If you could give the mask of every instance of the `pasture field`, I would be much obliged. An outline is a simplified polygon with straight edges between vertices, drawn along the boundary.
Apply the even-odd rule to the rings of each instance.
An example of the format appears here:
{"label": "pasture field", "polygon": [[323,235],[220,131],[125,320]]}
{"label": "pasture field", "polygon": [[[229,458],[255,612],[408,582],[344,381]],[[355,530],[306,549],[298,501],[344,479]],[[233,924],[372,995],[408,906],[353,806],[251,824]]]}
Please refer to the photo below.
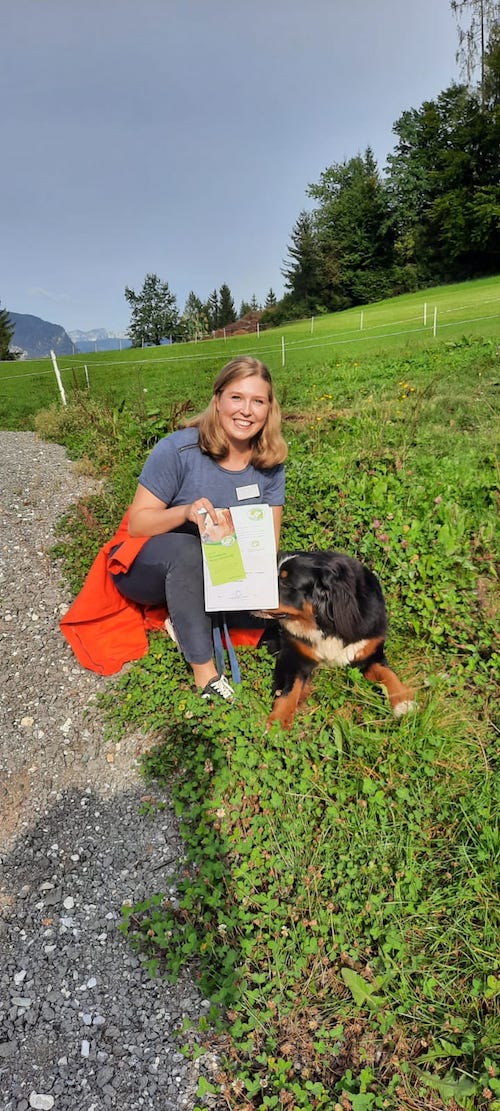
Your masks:
{"label": "pasture field", "polygon": [[[279,386],[290,394],[298,369],[302,374],[308,369],[312,372],[324,363],[392,352],[396,357],[459,340],[465,337],[500,339],[500,276],[456,285],[433,288],[370,305],[262,331],[259,336],[255,335],[152,348],[60,357],[58,361],[64,388],[69,398],[77,391],[87,389],[86,366],[91,396],[104,398],[109,404],[150,402],[154,405],[168,404],[183,392],[201,406],[205,400],[212,381],[220,366],[238,353],[253,354],[267,363]],[[34,414],[42,407],[59,403],[60,399],[51,359],[46,359],[0,364],[0,428],[33,427]],[[437,313],[436,333],[434,337],[434,309]]]}
{"label": "pasture field", "polygon": [[[181,1033],[187,1054],[217,1053],[215,1070],[203,1056],[198,1102],[237,1111],[271,1108],[310,1111],[487,1111],[500,1111],[500,813],[498,597],[500,370],[497,305],[489,331],[449,327],[444,338],[406,332],[404,340],[378,336],[370,341],[295,351],[296,362],[267,359],[275,375],[289,448],[283,548],[343,549],[369,563],[382,580],[390,614],[388,654],[398,674],[415,689],[419,709],[396,723],[382,694],[355,672],[318,672],[310,701],[288,733],[266,728],[273,661],[265,650],[238,649],[243,678],[234,706],[206,706],[191,688],[184,662],[170,639],[153,635],[148,655],[112,681],[103,701],[111,747],[128,728],[147,729],[151,743],[143,768],[148,781],[143,813],[163,804],[162,784],[172,793],[185,842],[185,859],[175,877],[158,878],[158,896],[124,910],[121,928],[152,974],[174,976],[187,964],[213,1005],[205,1023]],[[213,376],[234,350],[249,350],[248,338],[217,346],[207,363],[181,362],[176,351],[146,351],[140,372],[128,351],[129,393],[76,390],[66,411],[57,405],[36,415],[37,432],[65,444],[76,465],[105,477],[103,492],[73,508],[60,525],[59,555],[74,592],[133,494],[140,465],[155,440],[178,424],[188,401],[195,409],[205,402]],[[500,281],[461,287],[482,292],[477,314],[484,317],[485,295],[499,295]],[[323,339],[340,320],[322,318]],[[395,304],[367,308],[368,313],[396,312]],[[294,324],[288,332],[305,344],[305,330]],[[98,355],[88,368],[97,380]]]}

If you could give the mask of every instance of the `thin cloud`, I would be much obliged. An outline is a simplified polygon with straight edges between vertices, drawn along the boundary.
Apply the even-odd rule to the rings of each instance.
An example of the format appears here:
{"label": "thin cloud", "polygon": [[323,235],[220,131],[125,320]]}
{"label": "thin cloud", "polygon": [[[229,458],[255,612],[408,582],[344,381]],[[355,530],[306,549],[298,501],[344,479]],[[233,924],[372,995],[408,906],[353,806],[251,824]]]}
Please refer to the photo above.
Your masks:
{"label": "thin cloud", "polygon": [[32,287],[27,290],[29,296],[40,297],[53,302],[71,302],[72,300],[68,295],[61,293],[54,293],[41,287]]}

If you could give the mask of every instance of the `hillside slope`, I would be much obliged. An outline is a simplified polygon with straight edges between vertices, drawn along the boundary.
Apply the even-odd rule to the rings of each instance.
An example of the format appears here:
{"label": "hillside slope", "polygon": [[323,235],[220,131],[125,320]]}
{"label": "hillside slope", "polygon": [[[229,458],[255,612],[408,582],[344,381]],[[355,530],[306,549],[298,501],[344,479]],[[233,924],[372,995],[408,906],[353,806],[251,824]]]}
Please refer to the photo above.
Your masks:
{"label": "hillside slope", "polygon": [[22,349],[24,357],[33,358],[44,357],[50,355],[50,351],[54,350],[56,354],[69,355],[74,351],[73,343],[62,326],[28,314],[20,314],[9,311],[9,317],[15,328],[10,347]]}

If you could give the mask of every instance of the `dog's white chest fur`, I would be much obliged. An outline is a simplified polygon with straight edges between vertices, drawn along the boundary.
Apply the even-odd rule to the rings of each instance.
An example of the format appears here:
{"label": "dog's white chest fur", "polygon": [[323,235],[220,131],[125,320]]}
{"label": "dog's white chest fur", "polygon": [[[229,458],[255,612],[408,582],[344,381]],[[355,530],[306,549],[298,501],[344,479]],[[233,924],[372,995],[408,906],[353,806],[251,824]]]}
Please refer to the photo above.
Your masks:
{"label": "dog's white chest fur", "polygon": [[346,667],[353,663],[362,651],[368,642],[364,639],[346,646],[338,637],[325,637],[319,629],[305,628],[302,622],[293,618],[288,618],[282,621],[291,635],[295,636],[311,645],[319,662],[332,666]]}

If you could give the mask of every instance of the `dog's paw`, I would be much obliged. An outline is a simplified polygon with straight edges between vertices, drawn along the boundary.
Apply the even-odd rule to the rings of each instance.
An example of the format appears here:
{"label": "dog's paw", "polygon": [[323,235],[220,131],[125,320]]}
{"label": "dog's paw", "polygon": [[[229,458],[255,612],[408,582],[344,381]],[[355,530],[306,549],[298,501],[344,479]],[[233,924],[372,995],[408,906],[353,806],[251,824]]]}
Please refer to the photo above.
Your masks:
{"label": "dog's paw", "polygon": [[400,702],[393,706],[393,712],[396,719],[400,718],[406,714],[417,710],[418,705],[415,699],[408,699]]}

